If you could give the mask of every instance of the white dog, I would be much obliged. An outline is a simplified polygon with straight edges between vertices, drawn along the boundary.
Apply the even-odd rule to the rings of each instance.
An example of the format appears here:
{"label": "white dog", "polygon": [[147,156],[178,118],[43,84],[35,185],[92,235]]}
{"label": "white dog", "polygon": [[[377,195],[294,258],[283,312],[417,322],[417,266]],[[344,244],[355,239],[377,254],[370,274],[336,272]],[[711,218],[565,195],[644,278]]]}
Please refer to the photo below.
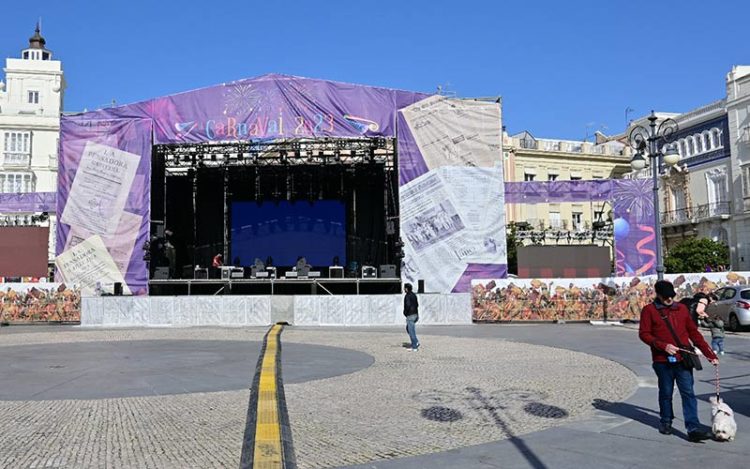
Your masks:
{"label": "white dog", "polygon": [[714,396],[709,399],[712,406],[712,430],[716,439],[720,441],[733,441],[736,434],[737,428],[733,410],[719,397]]}

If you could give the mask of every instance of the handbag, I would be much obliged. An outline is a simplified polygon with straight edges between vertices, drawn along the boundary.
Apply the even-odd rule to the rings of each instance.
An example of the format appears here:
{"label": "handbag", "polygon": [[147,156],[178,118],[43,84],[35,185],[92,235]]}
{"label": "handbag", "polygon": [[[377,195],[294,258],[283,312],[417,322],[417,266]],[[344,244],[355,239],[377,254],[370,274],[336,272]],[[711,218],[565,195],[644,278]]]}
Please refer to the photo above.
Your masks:
{"label": "handbag", "polygon": [[668,327],[676,343],[676,346],[681,349],[681,354],[683,358],[682,363],[687,369],[703,370],[703,368],[699,356],[693,352],[686,352],[683,350],[693,350],[695,348],[683,346],[680,342],[675,331],[672,326],[671,323],[666,315],[659,315]]}

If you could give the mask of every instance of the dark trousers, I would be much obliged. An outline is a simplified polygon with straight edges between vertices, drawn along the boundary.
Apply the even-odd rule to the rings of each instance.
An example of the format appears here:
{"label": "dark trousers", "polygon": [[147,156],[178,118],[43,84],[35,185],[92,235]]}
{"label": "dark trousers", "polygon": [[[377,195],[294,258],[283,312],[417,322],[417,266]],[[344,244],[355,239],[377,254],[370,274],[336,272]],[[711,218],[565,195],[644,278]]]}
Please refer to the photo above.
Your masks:
{"label": "dark trousers", "polygon": [[683,414],[686,428],[688,432],[699,430],[700,424],[697,411],[697,401],[693,390],[694,383],[692,370],[688,370],[680,363],[664,363],[654,362],[653,367],[658,379],[660,420],[664,424],[671,424],[674,417],[672,403],[675,381],[682,399]]}

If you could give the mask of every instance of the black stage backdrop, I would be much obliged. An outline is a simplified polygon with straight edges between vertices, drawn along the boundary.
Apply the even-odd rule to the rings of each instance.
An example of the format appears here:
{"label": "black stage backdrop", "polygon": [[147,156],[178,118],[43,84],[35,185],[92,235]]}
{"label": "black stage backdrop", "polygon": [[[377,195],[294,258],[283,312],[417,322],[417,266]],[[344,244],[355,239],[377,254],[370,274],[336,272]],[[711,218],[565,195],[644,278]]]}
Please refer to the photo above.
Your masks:
{"label": "black stage backdrop", "polygon": [[[395,172],[386,172],[383,166],[375,165],[349,166],[331,165],[325,166],[199,168],[175,175],[168,175],[166,179],[165,227],[174,233],[171,238],[176,250],[177,274],[191,270],[194,265],[209,266],[213,256],[224,251],[224,216],[231,217],[231,201],[260,201],[267,203],[277,200],[289,200],[304,203],[321,199],[344,200],[347,211],[347,258],[360,264],[377,265],[395,263],[393,245],[394,237],[386,234],[386,217],[398,210],[393,206],[398,195],[386,193],[387,178],[395,177]],[[224,193],[225,188],[225,171],[228,171],[226,181],[228,211],[225,215]],[[193,209],[193,192],[195,188],[195,213]],[[396,187],[395,181],[391,181],[391,187]],[[153,204],[164,203],[154,199]],[[228,227],[232,221],[228,218]]]}

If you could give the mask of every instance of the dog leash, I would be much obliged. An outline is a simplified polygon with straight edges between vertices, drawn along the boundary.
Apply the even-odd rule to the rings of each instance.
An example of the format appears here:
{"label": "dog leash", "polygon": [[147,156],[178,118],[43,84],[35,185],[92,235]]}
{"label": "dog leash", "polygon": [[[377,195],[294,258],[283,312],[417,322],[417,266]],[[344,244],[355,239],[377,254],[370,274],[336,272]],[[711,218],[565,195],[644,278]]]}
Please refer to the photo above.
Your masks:
{"label": "dog leash", "polygon": [[717,400],[718,401],[720,397],[720,380],[719,367],[718,363],[715,367],[715,392]]}
{"label": "dog leash", "polygon": [[[720,379],[719,366],[718,363],[715,367],[715,394],[718,400],[720,396]],[[679,351],[695,355],[698,355],[694,350],[690,350],[678,347],[677,347]]]}

